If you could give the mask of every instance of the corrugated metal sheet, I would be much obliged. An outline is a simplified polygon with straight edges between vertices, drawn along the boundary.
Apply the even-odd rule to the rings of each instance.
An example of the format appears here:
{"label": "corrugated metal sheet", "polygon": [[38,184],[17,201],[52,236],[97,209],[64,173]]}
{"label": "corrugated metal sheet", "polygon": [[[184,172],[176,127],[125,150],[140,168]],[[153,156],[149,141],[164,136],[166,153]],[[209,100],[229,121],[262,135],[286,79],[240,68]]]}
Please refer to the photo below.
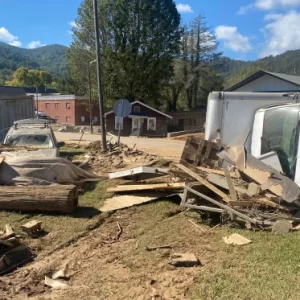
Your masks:
{"label": "corrugated metal sheet", "polygon": [[34,118],[34,104],[33,97],[23,96],[19,97],[0,97],[0,130],[6,128],[10,127],[12,126],[14,121],[20,120],[23,119]]}

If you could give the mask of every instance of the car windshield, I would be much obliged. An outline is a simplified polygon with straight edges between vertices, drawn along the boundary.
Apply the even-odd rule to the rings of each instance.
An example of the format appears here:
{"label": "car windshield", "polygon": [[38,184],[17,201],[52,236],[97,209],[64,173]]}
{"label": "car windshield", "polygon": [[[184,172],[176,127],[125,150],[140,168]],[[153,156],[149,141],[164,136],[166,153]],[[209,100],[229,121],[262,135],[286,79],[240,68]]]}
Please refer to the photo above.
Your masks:
{"label": "car windshield", "polygon": [[12,136],[8,136],[6,140],[6,144],[13,146],[24,146],[28,147],[47,148],[53,148],[53,144],[51,139],[49,135],[10,135]]}

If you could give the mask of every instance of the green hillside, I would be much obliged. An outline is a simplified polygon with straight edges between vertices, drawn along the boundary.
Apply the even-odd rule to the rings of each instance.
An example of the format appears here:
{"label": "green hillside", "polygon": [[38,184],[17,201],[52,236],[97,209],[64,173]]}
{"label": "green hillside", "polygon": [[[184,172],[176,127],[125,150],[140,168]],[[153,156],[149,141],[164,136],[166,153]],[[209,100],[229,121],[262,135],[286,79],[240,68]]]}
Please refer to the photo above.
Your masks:
{"label": "green hillside", "polygon": [[242,80],[261,69],[273,72],[282,73],[292,75],[300,76],[300,50],[292,50],[277,56],[271,56],[261,59],[255,61],[251,61],[245,62],[246,61],[233,60],[226,57],[222,57],[212,62],[213,66],[217,73],[221,74],[225,80],[225,86],[229,87]]}
{"label": "green hillside", "polygon": [[61,77],[66,70],[66,53],[67,47],[60,45],[50,45],[34,49],[27,49],[15,47],[4,43],[0,42],[0,84],[5,82],[7,80],[11,79],[11,76],[14,71],[21,66],[32,69],[41,69],[47,71],[56,77]]}

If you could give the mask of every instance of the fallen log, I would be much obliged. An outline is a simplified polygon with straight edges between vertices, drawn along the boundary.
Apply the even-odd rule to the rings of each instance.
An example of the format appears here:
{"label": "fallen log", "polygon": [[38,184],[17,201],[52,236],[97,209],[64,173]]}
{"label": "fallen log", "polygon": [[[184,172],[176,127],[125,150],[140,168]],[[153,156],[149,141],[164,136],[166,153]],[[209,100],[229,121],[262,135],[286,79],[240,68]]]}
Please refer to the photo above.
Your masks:
{"label": "fallen log", "polygon": [[28,186],[24,187],[14,186],[0,186],[0,210],[29,211],[46,211],[67,213],[71,213],[77,207],[78,203],[78,195],[77,188],[72,185],[54,185],[52,186]]}

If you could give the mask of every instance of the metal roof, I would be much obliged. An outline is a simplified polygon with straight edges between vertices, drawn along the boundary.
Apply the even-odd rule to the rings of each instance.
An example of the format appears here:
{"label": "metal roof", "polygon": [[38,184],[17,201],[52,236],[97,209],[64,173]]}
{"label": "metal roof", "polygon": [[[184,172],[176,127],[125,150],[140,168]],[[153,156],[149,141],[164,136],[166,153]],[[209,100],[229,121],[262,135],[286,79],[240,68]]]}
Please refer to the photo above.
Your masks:
{"label": "metal roof", "polygon": [[4,86],[0,86],[0,97],[7,96],[11,97],[12,96],[26,96],[26,94],[23,88],[21,87],[16,87]]}
{"label": "metal roof", "polygon": [[265,75],[269,75],[274,77],[285,81],[296,85],[300,87],[300,76],[296,76],[278,73],[266,71],[264,70],[260,70],[247,78],[229,88],[228,88],[224,91],[234,91],[239,88],[261,77]]}

